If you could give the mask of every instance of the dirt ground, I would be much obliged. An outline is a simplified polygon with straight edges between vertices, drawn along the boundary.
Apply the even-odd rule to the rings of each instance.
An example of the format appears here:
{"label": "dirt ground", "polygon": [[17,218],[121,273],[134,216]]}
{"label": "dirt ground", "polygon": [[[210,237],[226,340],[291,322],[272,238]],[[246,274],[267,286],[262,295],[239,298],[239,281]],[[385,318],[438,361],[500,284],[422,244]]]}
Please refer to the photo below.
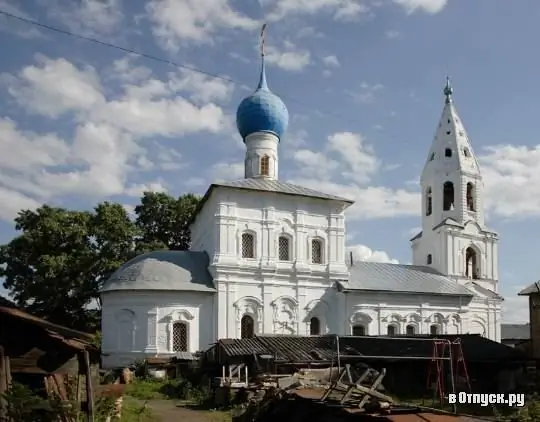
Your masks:
{"label": "dirt ground", "polygon": [[171,400],[151,400],[147,402],[147,404],[154,414],[160,418],[162,422],[176,422],[180,421],[199,422],[231,422],[231,417],[225,412],[203,410],[196,410],[188,408],[178,404]]}

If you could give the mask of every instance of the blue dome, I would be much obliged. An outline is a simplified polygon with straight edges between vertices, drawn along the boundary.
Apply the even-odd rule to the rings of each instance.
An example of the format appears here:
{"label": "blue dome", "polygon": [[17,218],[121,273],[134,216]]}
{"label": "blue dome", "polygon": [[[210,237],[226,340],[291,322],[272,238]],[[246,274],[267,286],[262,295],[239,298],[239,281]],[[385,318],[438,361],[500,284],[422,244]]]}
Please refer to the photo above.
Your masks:
{"label": "blue dome", "polygon": [[259,84],[256,91],[241,102],[237,110],[236,119],[237,127],[243,139],[252,133],[261,132],[270,132],[281,138],[287,128],[289,117],[287,108],[281,99],[269,90],[266,81],[264,63],[263,62]]}

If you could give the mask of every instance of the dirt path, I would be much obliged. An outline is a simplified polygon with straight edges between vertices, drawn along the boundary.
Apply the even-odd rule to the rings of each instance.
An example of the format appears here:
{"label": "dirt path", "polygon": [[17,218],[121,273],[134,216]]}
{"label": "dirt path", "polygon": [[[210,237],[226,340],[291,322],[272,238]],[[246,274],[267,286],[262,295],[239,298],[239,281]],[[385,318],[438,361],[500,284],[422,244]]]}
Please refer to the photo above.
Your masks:
{"label": "dirt path", "polygon": [[230,422],[231,420],[226,413],[222,412],[205,411],[201,410],[196,410],[184,407],[171,400],[151,400],[147,402],[148,407],[152,410],[155,415],[161,418],[161,422],[176,422],[185,420],[191,422]]}

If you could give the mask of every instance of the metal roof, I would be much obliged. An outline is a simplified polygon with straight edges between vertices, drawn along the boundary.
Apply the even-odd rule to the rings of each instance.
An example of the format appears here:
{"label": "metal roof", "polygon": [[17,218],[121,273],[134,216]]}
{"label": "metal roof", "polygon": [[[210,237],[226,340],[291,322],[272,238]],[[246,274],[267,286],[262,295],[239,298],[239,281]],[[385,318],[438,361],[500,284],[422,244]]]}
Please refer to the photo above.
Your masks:
{"label": "metal roof", "polygon": [[504,340],[526,340],[530,339],[530,324],[526,323],[527,324],[501,324],[501,338]]}
{"label": "metal roof", "polygon": [[409,293],[420,293],[463,296],[473,296],[473,293],[468,289],[460,285],[455,281],[448,278],[430,267],[409,265],[369,262],[356,262],[349,268],[350,272],[349,281],[340,282],[341,286],[347,290],[358,290],[387,291]]}
{"label": "metal roof", "polygon": [[354,201],[341,197],[320,192],[307,188],[293,184],[277,180],[273,180],[261,178],[248,178],[235,181],[222,182],[212,184],[211,187],[216,186],[250,190],[257,191],[271,192],[292,195],[330,200],[342,201],[350,204],[354,204]]}
{"label": "metal roof", "polygon": [[103,292],[133,290],[163,290],[186,291],[215,292],[211,275],[208,271],[209,259],[206,252],[190,251],[155,251],[140,255],[129,261],[117,270],[105,283],[101,291]]}
{"label": "metal roof", "polygon": [[526,296],[535,293],[540,293],[540,281],[538,281],[533,283],[524,289],[519,292],[518,295],[522,296]]}
{"label": "metal roof", "polygon": [[[467,361],[483,362],[488,361],[500,361],[525,358],[525,354],[520,350],[498,343],[476,334],[464,334],[460,335],[421,335],[408,337],[404,336],[365,336],[361,337],[347,336],[338,336],[340,355],[343,359],[362,356],[371,357],[417,357],[431,359],[433,352],[433,342],[427,340],[434,339],[453,340],[460,339],[464,356]],[[304,337],[300,336],[263,335],[248,339],[227,339],[219,340],[217,344],[225,355],[229,357],[236,357],[256,355],[272,355],[276,361],[297,362],[311,362],[331,361],[336,358],[336,336],[332,335]]]}

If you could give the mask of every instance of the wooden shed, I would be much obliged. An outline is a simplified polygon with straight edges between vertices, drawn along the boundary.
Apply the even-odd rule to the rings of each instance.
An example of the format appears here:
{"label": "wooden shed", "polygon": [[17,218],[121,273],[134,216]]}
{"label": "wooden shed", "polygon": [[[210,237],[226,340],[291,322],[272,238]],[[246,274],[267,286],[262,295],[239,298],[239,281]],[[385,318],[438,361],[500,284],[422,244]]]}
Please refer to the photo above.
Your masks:
{"label": "wooden shed", "polygon": [[[92,380],[99,376],[99,352],[96,347],[91,344],[92,335],[74,330],[52,323],[23,311],[3,300],[0,304],[0,395],[6,392],[13,380],[19,378],[32,379],[35,386],[35,381],[39,379],[41,388],[48,394],[56,394],[63,400],[68,400],[65,383],[66,375],[77,379],[77,402],[82,403],[89,420],[93,420],[93,395]],[[4,400],[0,400],[0,421],[6,413],[6,404]]]}

